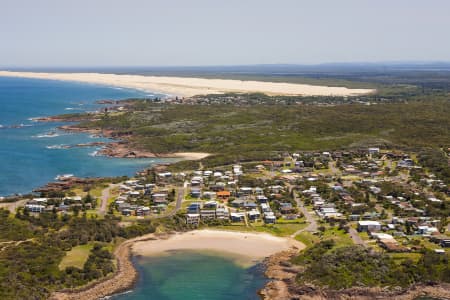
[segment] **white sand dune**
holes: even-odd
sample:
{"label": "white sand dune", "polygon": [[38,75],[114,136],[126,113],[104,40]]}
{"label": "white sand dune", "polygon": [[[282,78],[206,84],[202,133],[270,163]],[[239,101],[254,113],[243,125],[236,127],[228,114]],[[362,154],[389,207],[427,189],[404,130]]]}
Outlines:
{"label": "white sand dune", "polygon": [[20,72],[0,71],[0,76],[61,80],[84,82],[130,88],[152,92],[158,92],[171,95],[182,96],[188,97],[198,95],[228,93],[226,92],[247,93],[258,92],[270,95],[293,95],[316,96],[356,96],[375,92],[375,90],[369,89],[352,89],[344,87],[336,87],[320,86],[304,84],[252,81],[246,81],[226,79],[215,79],[195,78],[156,76],[128,75],[107,74],[93,73],[50,73]]}

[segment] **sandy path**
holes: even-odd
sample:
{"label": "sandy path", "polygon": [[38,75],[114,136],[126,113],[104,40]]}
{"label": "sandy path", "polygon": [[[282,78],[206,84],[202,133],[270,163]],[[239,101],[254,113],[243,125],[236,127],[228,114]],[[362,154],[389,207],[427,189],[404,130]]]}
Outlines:
{"label": "sandy path", "polygon": [[198,95],[228,93],[226,92],[247,93],[261,92],[270,95],[297,95],[320,96],[353,96],[367,94],[375,92],[373,89],[352,89],[344,87],[333,87],[303,84],[273,82],[251,81],[246,81],[226,79],[213,79],[158,76],[127,75],[88,73],[52,73],[18,72],[0,71],[0,76],[44,79],[65,80],[107,85],[137,89],[152,92],[158,92],[171,95],[184,96],[188,97]]}

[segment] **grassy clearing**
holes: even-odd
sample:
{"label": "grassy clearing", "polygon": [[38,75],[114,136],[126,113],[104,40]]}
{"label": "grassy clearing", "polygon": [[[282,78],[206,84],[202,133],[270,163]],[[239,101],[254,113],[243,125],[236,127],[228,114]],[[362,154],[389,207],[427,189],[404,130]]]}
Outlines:
{"label": "grassy clearing", "polygon": [[418,262],[422,255],[423,254],[417,253],[390,253],[389,256],[394,259],[395,262],[400,264],[401,263],[405,260],[408,259],[410,259],[415,262]]}
{"label": "grassy clearing", "polygon": [[89,244],[77,246],[72,248],[71,250],[67,252],[65,257],[63,257],[63,258],[59,265],[59,270],[63,270],[68,267],[76,267],[82,269],[84,265],[84,264],[89,256],[90,252],[93,247],[93,243],[89,243]]}
{"label": "grassy clearing", "polygon": [[266,224],[260,221],[255,223],[249,223],[249,226],[245,226],[245,224],[241,223],[233,223],[226,225],[214,227],[215,229],[230,230],[248,232],[255,232],[268,233],[277,236],[283,237],[291,235],[297,231],[306,227],[307,223],[303,221],[294,222],[288,223]]}
{"label": "grassy clearing", "polygon": [[350,246],[354,244],[351,238],[348,234],[343,231],[336,228],[328,228],[322,233],[318,232],[317,234],[313,234],[309,232],[301,232],[300,234],[296,235],[295,239],[303,243],[308,247],[312,246],[317,243],[323,240],[328,240],[333,239],[335,242],[335,248]]}

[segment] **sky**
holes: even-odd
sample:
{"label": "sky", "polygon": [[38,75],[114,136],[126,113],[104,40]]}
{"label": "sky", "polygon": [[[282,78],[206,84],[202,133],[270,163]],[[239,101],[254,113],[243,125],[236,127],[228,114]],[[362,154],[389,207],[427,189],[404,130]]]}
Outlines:
{"label": "sky", "polygon": [[0,67],[136,66],[193,66],[216,65],[283,64],[315,64],[335,62],[443,61],[450,61],[450,1],[444,0],[210,0],[0,0]]}

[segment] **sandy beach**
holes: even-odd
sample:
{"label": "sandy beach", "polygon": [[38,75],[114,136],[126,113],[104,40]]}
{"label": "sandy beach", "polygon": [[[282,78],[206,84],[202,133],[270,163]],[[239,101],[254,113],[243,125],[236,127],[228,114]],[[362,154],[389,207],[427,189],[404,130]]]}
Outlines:
{"label": "sandy beach", "polygon": [[165,240],[152,240],[135,242],[132,247],[132,254],[146,256],[159,255],[175,250],[205,250],[230,254],[237,258],[238,262],[244,264],[251,264],[252,262],[259,261],[276,253],[294,248],[300,250],[305,247],[302,243],[286,238],[282,238],[263,233],[256,233],[236,232],[216,230],[198,230],[189,232],[176,234],[171,236]]}
{"label": "sandy beach", "polygon": [[183,158],[185,160],[200,160],[207,157],[211,155],[212,154],[200,152],[178,152],[176,153],[170,153],[166,155],[169,157]]}
{"label": "sandy beach", "polygon": [[224,79],[212,79],[180,77],[129,75],[106,74],[94,73],[50,73],[20,72],[0,71],[0,76],[60,80],[83,82],[121,87],[136,89],[148,92],[157,92],[174,96],[190,97],[195,95],[218,94],[230,92],[241,93],[252,93],[257,92],[264,93],[268,95],[293,95],[316,96],[356,96],[375,92],[375,90],[369,89],[352,89],[344,87],[333,87],[303,84],[254,81],[247,81]]}
{"label": "sandy beach", "polygon": [[52,294],[50,299],[55,300],[75,300],[79,299],[88,300],[92,300],[106,297],[112,294],[127,290],[132,287],[138,275],[136,270],[131,260],[131,255],[143,255],[147,256],[156,255],[163,255],[174,250],[209,250],[229,254],[233,256],[239,264],[248,265],[262,261],[263,259],[281,251],[292,250],[296,248],[299,250],[305,248],[304,244],[289,238],[281,238],[263,233],[251,233],[235,232],[219,230],[197,230],[193,231],[165,236],[150,234],[128,240],[119,245],[114,252],[114,255],[117,260],[117,271],[113,274],[101,280],[80,288],[61,290]]}

